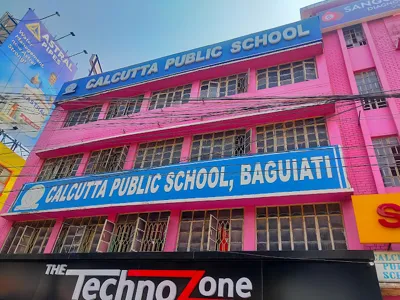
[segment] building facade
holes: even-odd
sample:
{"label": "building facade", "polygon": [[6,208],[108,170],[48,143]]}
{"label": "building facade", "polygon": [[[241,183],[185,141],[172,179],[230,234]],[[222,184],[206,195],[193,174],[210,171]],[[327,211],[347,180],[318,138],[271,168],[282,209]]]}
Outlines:
{"label": "building facade", "polygon": [[[301,21],[225,42],[169,56],[164,58],[66,83],[57,98],[57,106],[30,156],[2,211],[0,241],[3,253],[76,253],[107,252],[269,251],[354,250],[400,251],[400,240],[391,237],[400,236],[400,228],[391,226],[387,240],[362,240],[362,225],[352,198],[357,197],[400,193],[400,102],[394,93],[400,89],[400,52],[397,48],[400,24],[398,8],[381,5],[377,13],[370,11],[364,1],[326,1],[303,9]],[[398,297],[400,276],[381,289],[384,297]],[[396,206],[385,208],[389,224],[397,219]],[[395,196],[389,202],[397,206],[399,200]],[[323,20],[337,22],[324,25]],[[364,7],[368,13],[359,13]]]}

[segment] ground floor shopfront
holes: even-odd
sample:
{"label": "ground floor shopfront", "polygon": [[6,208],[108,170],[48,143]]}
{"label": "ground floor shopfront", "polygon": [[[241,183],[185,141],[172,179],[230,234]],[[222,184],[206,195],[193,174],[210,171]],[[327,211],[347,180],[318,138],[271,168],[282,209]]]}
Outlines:
{"label": "ground floor shopfront", "polygon": [[400,299],[400,193],[394,193],[392,194],[366,195],[360,196],[352,196],[352,198],[360,241],[364,247],[375,250],[375,265],[383,296],[392,296],[391,299]]}
{"label": "ground floor shopfront", "polygon": [[165,300],[182,299],[272,299],[276,300],[307,299],[318,299],[335,300],[340,299],[363,300],[367,299],[380,300],[381,296],[373,264],[373,255],[371,251],[327,251],[321,252],[298,251],[289,253],[279,252],[256,252],[229,253],[209,252],[179,253],[82,254],[73,256],[69,255],[0,256],[0,279],[2,283],[0,299],[56,299],[61,300],[98,299],[103,300],[148,299]]}

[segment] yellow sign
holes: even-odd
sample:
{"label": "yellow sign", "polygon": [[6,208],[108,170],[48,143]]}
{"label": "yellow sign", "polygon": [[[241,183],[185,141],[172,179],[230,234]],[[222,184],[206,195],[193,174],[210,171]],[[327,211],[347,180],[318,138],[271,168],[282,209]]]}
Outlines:
{"label": "yellow sign", "polygon": [[353,205],[361,244],[362,243],[400,243],[400,194],[381,194],[375,195],[352,196]]}
{"label": "yellow sign", "polygon": [[30,24],[26,24],[27,29],[31,32],[38,41],[41,41],[40,28],[40,23],[32,23]]}

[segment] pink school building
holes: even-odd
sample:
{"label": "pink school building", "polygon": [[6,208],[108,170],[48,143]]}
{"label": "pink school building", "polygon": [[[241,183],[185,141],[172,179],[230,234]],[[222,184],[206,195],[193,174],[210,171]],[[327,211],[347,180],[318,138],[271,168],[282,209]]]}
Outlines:
{"label": "pink school building", "polygon": [[[400,90],[400,51],[398,47],[400,19],[396,5],[389,9],[384,4],[340,0],[322,2],[303,9],[301,21],[218,44],[208,46],[137,65],[66,83],[57,98],[57,106],[2,209],[0,239],[1,253],[46,253],[188,251],[233,251],[367,250],[400,251],[399,240],[365,243],[360,240],[357,215],[353,207],[352,195],[400,193],[400,100],[378,94]],[[400,295],[397,278],[390,288],[381,283],[383,294],[389,296]],[[379,96],[359,99],[343,96],[373,93]],[[393,235],[400,234],[400,228],[394,228]]]}

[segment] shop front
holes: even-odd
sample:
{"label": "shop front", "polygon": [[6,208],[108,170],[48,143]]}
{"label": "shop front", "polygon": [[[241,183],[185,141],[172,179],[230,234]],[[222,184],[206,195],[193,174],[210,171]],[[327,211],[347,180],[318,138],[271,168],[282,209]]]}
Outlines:
{"label": "shop front", "polygon": [[380,300],[381,296],[373,265],[373,255],[371,251],[343,252],[328,251],[323,253],[297,252],[288,253],[276,252],[259,252],[221,253],[213,252],[171,253],[89,254],[73,255],[0,256],[0,280],[2,284],[0,291],[0,298],[14,300],[48,299],[67,300],[93,299],[108,300],[154,299],[158,300],[243,299],[272,299],[276,300],[309,299],[335,300],[339,299],[364,300]]}
{"label": "shop front", "polygon": [[379,249],[379,251],[375,251],[375,263],[377,275],[382,290],[382,294],[386,296],[400,296],[400,194],[381,194],[377,195],[352,196],[353,203],[360,240],[360,242],[368,247],[375,249]]}

